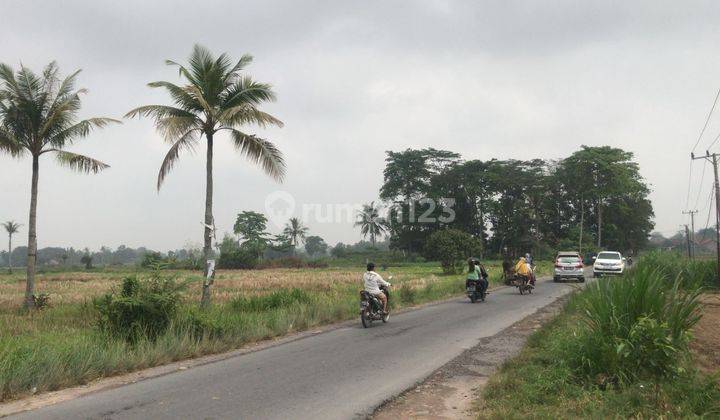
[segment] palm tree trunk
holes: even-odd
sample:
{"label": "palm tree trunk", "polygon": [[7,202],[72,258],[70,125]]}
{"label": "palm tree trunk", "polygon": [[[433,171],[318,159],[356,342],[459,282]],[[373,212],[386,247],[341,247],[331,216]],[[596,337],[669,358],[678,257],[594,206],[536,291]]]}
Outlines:
{"label": "palm tree trunk", "polygon": [[39,155],[33,155],[32,170],[31,199],[29,217],[28,240],[28,250],[27,273],[25,300],[25,308],[34,308],[35,278],[37,248],[36,224],[37,210],[38,181],[39,173]]}
{"label": "palm tree trunk", "polygon": [[206,173],[206,196],[204,238],[204,256],[205,260],[204,279],[201,302],[201,308],[207,308],[210,304],[210,288],[214,279],[214,268],[212,273],[209,273],[210,263],[212,252],[212,227],[214,227],[212,210],[213,194],[213,135],[206,132],[207,142]]}
{"label": "palm tree trunk", "polygon": [[375,239],[375,234],[373,233],[372,232],[370,236],[371,238],[372,247],[375,248],[376,238]]}
{"label": "palm tree trunk", "polygon": [[12,233],[9,233],[9,237],[8,254],[8,270],[9,274],[12,274],[12,254],[11,256],[12,250]]}

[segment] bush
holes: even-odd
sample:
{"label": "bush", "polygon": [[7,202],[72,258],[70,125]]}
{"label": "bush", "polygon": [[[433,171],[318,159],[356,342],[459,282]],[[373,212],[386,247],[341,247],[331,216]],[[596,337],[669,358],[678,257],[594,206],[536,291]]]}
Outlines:
{"label": "bush", "polygon": [[166,331],[172,321],[176,316],[181,298],[180,291],[185,285],[178,285],[172,278],[162,278],[157,274],[147,280],[141,280],[136,276],[128,277],[123,280],[120,294],[114,291],[94,300],[94,304],[98,315],[97,323],[100,330],[113,336],[121,338],[132,343],[143,337],[153,340]]}
{"label": "bush", "polygon": [[569,352],[578,357],[572,362],[580,374],[589,377],[599,379],[601,383],[630,383],[642,378],[671,376],[676,373],[689,340],[689,331],[699,319],[698,291],[685,292],[680,289],[681,278],[671,282],[665,273],[645,267],[637,267],[623,277],[610,280],[600,280],[590,285],[578,299],[578,304],[586,329],[582,331],[578,342],[579,348]]}
{"label": "bush", "polygon": [[238,248],[230,250],[226,250],[222,252],[218,261],[218,268],[225,269],[252,269],[257,267],[259,262],[257,253],[253,250],[249,249]]}
{"label": "bush", "polygon": [[447,274],[453,274],[462,271],[464,265],[467,259],[480,253],[482,249],[482,245],[480,241],[465,232],[453,229],[442,229],[431,234],[426,243],[425,248],[425,257],[429,259],[440,260],[443,271]]}

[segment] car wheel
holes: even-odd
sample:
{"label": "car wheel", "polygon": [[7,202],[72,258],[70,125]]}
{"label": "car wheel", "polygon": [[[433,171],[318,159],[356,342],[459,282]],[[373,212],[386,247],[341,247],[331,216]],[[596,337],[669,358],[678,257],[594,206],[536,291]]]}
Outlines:
{"label": "car wheel", "polygon": [[581,277],[578,279],[580,283],[584,283],[585,281],[585,277]]}
{"label": "car wheel", "polygon": [[559,277],[555,276],[553,279],[553,281],[557,283],[560,280]]}

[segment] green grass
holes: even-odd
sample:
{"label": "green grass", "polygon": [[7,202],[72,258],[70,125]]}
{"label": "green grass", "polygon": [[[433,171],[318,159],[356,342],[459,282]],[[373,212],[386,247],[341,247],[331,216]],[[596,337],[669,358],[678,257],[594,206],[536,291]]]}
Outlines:
{"label": "green grass", "polygon": [[[153,341],[143,339],[133,344],[102,334],[96,326],[97,315],[91,299],[119,286],[123,277],[135,274],[143,275],[147,271],[128,269],[96,270],[92,272],[54,272],[39,276],[38,292],[49,291],[51,296],[51,307],[43,310],[26,313],[19,308],[23,291],[22,274],[0,275],[0,290],[11,304],[0,307],[0,400],[7,400],[28,394],[34,387],[38,392],[51,391],[101,378],[203,355],[231,350],[253,342],[357,317],[362,267],[345,268],[331,267],[324,269],[285,269],[218,272],[212,307],[202,314],[196,307],[201,277],[194,272],[173,270],[168,273],[191,282],[178,316],[169,329]],[[393,275],[392,307],[397,309],[464,294],[464,274],[443,275],[437,263],[417,263],[388,268],[380,273],[384,276]],[[487,262],[492,284],[501,281],[501,262]],[[541,270],[549,271],[549,264]]]}
{"label": "green grass", "polygon": [[659,264],[656,256],[652,255],[623,277],[601,280],[571,298],[561,315],[530,337],[526,346],[519,356],[508,361],[490,380],[483,392],[484,407],[481,417],[500,418],[632,418],[720,417],[720,383],[717,376],[709,377],[697,372],[688,352],[689,329],[697,322],[697,286],[705,282],[706,265],[671,259]]}

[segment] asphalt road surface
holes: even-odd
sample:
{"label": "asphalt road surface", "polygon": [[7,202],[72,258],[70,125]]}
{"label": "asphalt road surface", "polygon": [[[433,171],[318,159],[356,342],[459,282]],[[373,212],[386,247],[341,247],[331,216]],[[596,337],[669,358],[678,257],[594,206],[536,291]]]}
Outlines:
{"label": "asphalt road surface", "polygon": [[502,288],[490,294],[486,302],[472,304],[465,297],[392,316],[388,324],[374,323],[371,328],[363,329],[359,321],[355,324],[213,363],[142,381],[20,414],[13,418],[42,419],[208,419],[212,418],[261,419],[340,419],[365,417],[386,400],[411,387],[485,337],[492,336],[572,290],[573,285],[542,280],[531,295],[520,296],[516,288]]}

